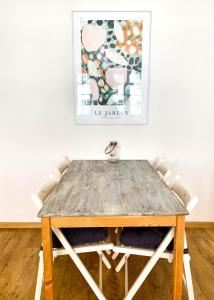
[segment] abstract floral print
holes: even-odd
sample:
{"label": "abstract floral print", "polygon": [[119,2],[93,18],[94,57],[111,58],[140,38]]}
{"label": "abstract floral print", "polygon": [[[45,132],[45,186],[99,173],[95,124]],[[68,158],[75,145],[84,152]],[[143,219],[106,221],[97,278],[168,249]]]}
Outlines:
{"label": "abstract floral print", "polygon": [[129,105],[130,97],[133,93],[135,84],[140,85],[142,66],[142,48],[143,40],[142,35],[143,25],[143,21],[131,20],[81,20],[81,84],[86,86],[90,97],[86,99],[81,100],[83,105]]}

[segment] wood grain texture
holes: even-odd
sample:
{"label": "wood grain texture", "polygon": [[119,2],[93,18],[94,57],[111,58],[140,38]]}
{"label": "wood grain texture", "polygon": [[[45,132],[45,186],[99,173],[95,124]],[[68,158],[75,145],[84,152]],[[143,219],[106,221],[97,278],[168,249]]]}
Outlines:
{"label": "wood grain texture", "polygon": [[80,217],[51,217],[51,226],[56,228],[71,227],[124,227],[129,226],[133,227],[146,226],[176,226],[176,216],[104,216],[100,217],[96,216],[88,217],[90,216]]}
{"label": "wood grain texture", "polygon": [[172,299],[175,300],[181,300],[182,292],[182,284],[183,264],[183,258],[184,238],[185,222],[185,218],[182,216],[177,216],[177,220],[175,230],[174,246],[173,267],[173,292]]}
{"label": "wood grain texture", "polygon": [[[0,300],[33,300],[38,266],[38,255],[40,247],[41,235],[39,229],[0,229]],[[187,237],[191,259],[191,266],[195,296],[195,300],[214,300],[214,274],[213,270],[214,254],[214,229],[209,229],[187,228]],[[63,256],[56,259],[54,263],[54,276],[55,300],[96,300],[96,298],[91,290],[74,264],[68,256]],[[172,265],[165,260],[159,260],[150,274],[142,286],[133,299],[134,300],[170,300],[171,295],[172,271]],[[110,271],[103,267],[103,290],[108,300],[122,300],[124,296],[124,269],[118,273],[114,272],[114,267],[122,256],[119,256],[116,261],[112,261],[113,268]],[[149,258],[138,256],[132,256],[129,260],[129,284],[131,285],[147,262]],[[98,283],[98,255],[95,253],[91,254],[81,254],[81,258],[94,278]],[[186,289],[183,286],[182,300],[188,300]]]}
{"label": "wood grain texture", "polygon": [[63,216],[88,216],[143,215],[186,215],[188,212],[169,188],[165,184],[156,172],[148,162],[143,160],[122,160],[117,163],[110,163],[106,160],[82,161],[72,161],[58,185],[46,201],[38,216],[40,217]]}
{"label": "wood grain texture", "polygon": [[206,222],[188,221],[190,222],[186,222],[185,225],[186,228],[214,228],[214,222]]}
{"label": "wood grain texture", "polygon": [[34,300],[34,291],[36,282],[38,262],[38,253],[40,248],[41,242],[41,234],[39,229],[1,229],[0,232],[0,297],[1,300],[10,300],[14,299],[21,300]]}
{"label": "wood grain texture", "polygon": [[9,228],[13,229],[20,228],[41,228],[41,223],[39,222],[0,222],[0,228]]}
{"label": "wood grain texture", "polygon": [[42,218],[42,233],[43,251],[44,271],[44,288],[45,292],[46,300],[52,300],[54,299],[53,286],[53,261],[52,242],[52,231],[49,218]]}

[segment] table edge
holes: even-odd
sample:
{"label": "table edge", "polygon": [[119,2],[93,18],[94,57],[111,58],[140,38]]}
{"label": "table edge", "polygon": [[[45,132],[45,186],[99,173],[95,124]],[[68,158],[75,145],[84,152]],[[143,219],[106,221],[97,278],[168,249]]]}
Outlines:
{"label": "table edge", "polygon": [[176,226],[176,221],[178,217],[185,217],[185,215],[180,215],[160,216],[155,215],[151,216],[100,216],[95,216],[93,217],[89,216],[83,217],[85,216],[75,217],[42,217],[50,219],[51,227],[62,228],[70,227],[68,228],[77,227],[129,227],[148,226],[152,227],[161,226]]}

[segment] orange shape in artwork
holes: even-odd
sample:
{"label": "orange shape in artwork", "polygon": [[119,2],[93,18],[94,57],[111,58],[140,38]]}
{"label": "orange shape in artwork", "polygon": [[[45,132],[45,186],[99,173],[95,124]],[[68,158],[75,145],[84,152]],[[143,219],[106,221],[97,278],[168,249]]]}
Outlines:
{"label": "orange shape in artwork", "polygon": [[122,43],[118,41],[117,44],[118,47],[122,49],[122,51],[127,52],[131,54],[141,54],[142,50],[142,35],[143,21],[125,21],[122,30],[123,28],[124,36],[124,42]]}

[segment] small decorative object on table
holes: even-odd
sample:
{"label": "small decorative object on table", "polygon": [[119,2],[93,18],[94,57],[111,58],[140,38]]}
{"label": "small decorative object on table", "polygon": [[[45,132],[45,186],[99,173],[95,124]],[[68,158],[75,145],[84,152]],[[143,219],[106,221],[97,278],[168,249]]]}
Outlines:
{"label": "small decorative object on table", "polygon": [[114,141],[111,141],[108,146],[107,146],[105,150],[105,154],[109,155],[109,158],[108,158],[110,162],[118,162],[119,160],[119,156],[118,149],[119,151],[118,142]]}

